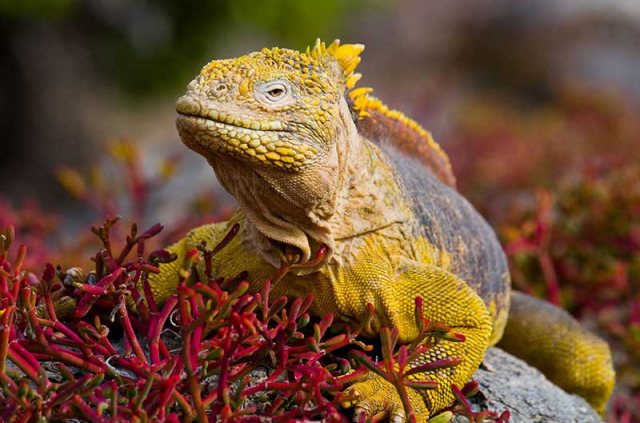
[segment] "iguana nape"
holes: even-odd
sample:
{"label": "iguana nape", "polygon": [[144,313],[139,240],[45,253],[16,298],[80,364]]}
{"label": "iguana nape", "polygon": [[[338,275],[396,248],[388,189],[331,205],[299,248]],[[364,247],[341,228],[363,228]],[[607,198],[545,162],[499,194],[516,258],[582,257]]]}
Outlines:
{"label": "iguana nape", "polygon": [[[266,49],[234,59],[212,61],[206,65],[177,102],[177,126],[183,143],[209,160],[221,185],[238,200],[240,208],[229,221],[197,228],[169,249],[180,256],[175,262],[163,265],[161,274],[150,278],[155,297],[162,302],[175,292],[182,255],[203,239],[213,246],[238,222],[241,232],[214,259],[214,272],[221,277],[231,278],[246,270],[254,292],[281,266],[277,249],[296,250],[303,261],[309,259],[323,243],[329,250],[318,266],[289,274],[274,287],[274,294],[294,296],[314,295],[313,312],[320,315],[330,312],[357,319],[367,315],[367,302],[375,306],[375,316],[365,334],[375,337],[383,326],[398,326],[401,342],[411,342],[417,332],[414,316],[414,298],[423,297],[425,315],[429,320],[446,323],[467,339],[461,343],[444,342],[424,356],[424,362],[449,357],[463,358],[456,368],[416,375],[422,379],[439,381],[438,390],[408,390],[420,421],[452,402],[451,383],[465,384],[479,365],[487,348],[502,339],[502,346],[542,369],[557,384],[584,397],[602,414],[615,380],[607,344],[581,328],[569,315],[539,300],[511,291],[505,256],[491,228],[455,188],[455,180],[446,154],[418,124],[369,95],[370,89],[354,87],[360,76],[355,71],[363,45],[340,45],[337,40],[328,46],[320,42],[304,53],[280,48]],[[376,375],[350,387],[361,396],[355,407],[370,416],[384,410],[393,421],[404,421],[403,408],[393,386]]]}

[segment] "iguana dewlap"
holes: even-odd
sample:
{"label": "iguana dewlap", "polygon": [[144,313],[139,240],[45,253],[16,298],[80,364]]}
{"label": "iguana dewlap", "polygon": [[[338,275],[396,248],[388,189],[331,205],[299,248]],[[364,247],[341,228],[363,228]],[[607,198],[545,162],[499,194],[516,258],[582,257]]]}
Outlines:
{"label": "iguana dewlap", "polygon": [[[543,369],[556,383],[587,398],[601,413],[611,392],[614,376],[607,344],[581,329],[577,322],[559,310],[520,294],[511,294],[509,275],[504,254],[491,228],[455,188],[455,181],[446,155],[420,125],[369,96],[370,89],[354,87],[361,75],[354,73],[363,45],[340,45],[337,40],[328,46],[320,42],[304,53],[280,48],[266,49],[234,59],[212,61],[206,65],[177,102],[177,126],[183,143],[209,160],[221,185],[239,201],[239,210],[230,221],[197,228],[169,249],[181,256],[175,262],[161,266],[162,274],[150,277],[154,294],[160,302],[175,292],[183,254],[203,240],[213,246],[238,222],[241,232],[214,259],[214,274],[228,279],[246,270],[254,291],[274,275],[281,262],[276,248],[294,249],[307,261],[323,243],[330,251],[316,267],[288,275],[274,287],[274,295],[314,296],[313,313],[361,318],[367,314],[367,303],[373,303],[376,312],[367,334],[375,337],[382,326],[397,326],[402,342],[410,342],[416,335],[414,300],[418,295],[424,299],[424,314],[429,320],[446,323],[467,339],[461,343],[444,342],[424,356],[424,362],[457,356],[463,360],[456,368],[418,374],[419,379],[439,381],[439,389],[426,391],[409,390],[414,409],[422,421],[452,401],[451,384],[464,385],[478,367],[487,348],[497,343],[505,332],[504,346]],[[374,375],[351,387],[362,396],[356,407],[371,415],[385,410],[394,421],[404,421],[404,410],[392,385]]]}

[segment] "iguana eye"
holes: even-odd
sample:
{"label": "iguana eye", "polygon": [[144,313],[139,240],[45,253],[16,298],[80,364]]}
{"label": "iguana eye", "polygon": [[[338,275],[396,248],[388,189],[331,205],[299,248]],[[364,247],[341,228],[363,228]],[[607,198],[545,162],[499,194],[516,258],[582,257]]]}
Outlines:
{"label": "iguana eye", "polygon": [[286,85],[279,83],[275,83],[265,87],[267,92],[265,92],[267,99],[271,100],[276,102],[284,98],[287,92]]}
{"label": "iguana eye", "polygon": [[256,85],[255,89],[256,97],[260,102],[269,107],[281,107],[290,104],[294,99],[291,87],[286,81],[278,80]]}
{"label": "iguana eye", "polygon": [[280,87],[275,87],[268,91],[267,93],[270,97],[274,99],[278,99],[279,98],[285,94],[285,92],[284,88]]}

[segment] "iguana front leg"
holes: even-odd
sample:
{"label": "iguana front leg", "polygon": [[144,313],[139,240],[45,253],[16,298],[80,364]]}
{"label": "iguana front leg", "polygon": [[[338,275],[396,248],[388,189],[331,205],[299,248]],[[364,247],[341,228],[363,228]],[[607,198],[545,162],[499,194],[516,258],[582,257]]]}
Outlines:
{"label": "iguana front leg", "polygon": [[[375,300],[379,304],[373,304],[384,313],[383,321],[399,328],[400,342],[409,343],[419,334],[415,321],[415,299],[418,295],[423,298],[424,316],[432,322],[440,322],[451,326],[453,332],[461,334],[466,338],[464,342],[443,341],[424,355],[420,364],[456,357],[462,360],[457,367],[416,374],[415,378],[422,381],[438,381],[438,389],[418,391],[412,388],[407,388],[414,412],[418,421],[426,421],[430,415],[449,404],[453,399],[451,384],[462,386],[467,382],[482,361],[492,329],[492,319],[481,298],[463,281],[441,268],[408,261],[397,269],[394,280],[385,282]],[[371,416],[385,411],[393,422],[405,422],[405,414],[397,392],[391,384],[378,375],[369,375],[368,379],[352,385],[351,390],[361,398],[356,404],[356,412]]]}

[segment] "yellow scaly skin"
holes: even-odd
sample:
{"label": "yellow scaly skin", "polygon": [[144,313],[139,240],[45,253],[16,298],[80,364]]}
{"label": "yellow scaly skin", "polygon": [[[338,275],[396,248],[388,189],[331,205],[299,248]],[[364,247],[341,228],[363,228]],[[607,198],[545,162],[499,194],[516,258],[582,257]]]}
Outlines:
{"label": "yellow scaly skin", "polygon": [[[149,278],[155,298],[161,303],[176,291],[179,269],[184,253],[204,239],[210,246],[219,242],[236,222],[241,226],[238,235],[212,261],[215,275],[229,279],[246,270],[252,291],[259,291],[262,282],[273,277],[280,264],[277,248],[295,249],[306,262],[324,243],[329,252],[317,266],[288,274],[274,288],[274,295],[303,296],[311,292],[315,298],[311,311],[318,315],[331,314],[359,319],[367,315],[367,303],[375,305],[375,316],[365,335],[375,337],[383,326],[398,328],[401,343],[415,339],[414,298],[424,298],[424,314],[429,320],[446,323],[467,339],[461,343],[444,342],[423,357],[424,362],[450,357],[461,357],[463,363],[452,369],[417,375],[420,379],[440,382],[437,390],[420,391],[409,388],[409,395],[419,421],[423,421],[453,400],[450,384],[464,385],[479,365],[488,346],[496,344],[505,329],[509,304],[509,280],[501,251],[483,256],[483,244],[456,234],[456,228],[438,229],[450,218],[462,219],[457,228],[465,228],[465,213],[453,218],[459,203],[472,210],[446,183],[451,181],[448,157],[418,124],[369,96],[369,89],[353,89],[361,75],[354,73],[363,45],[340,45],[337,41],[328,46],[319,42],[305,53],[284,49],[267,49],[235,59],[213,61],[205,66],[176,104],[178,129],[183,143],[206,158],[223,186],[239,201],[240,209],[230,221],[197,228],[168,249],[178,254],[178,260],[161,266],[161,274]],[[365,119],[383,119],[395,129],[410,131],[425,143],[408,147],[414,151],[429,151],[442,168],[425,171],[446,176],[432,182],[442,196],[443,211],[416,213],[415,203],[431,201],[429,190],[424,198],[411,199],[383,145],[367,138],[359,125]],[[553,323],[567,329],[558,344],[577,343],[589,354],[590,385],[579,392],[602,412],[614,382],[608,347],[595,337],[584,337],[563,320]],[[385,411],[392,421],[405,421],[404,410],[393,386],[374,374],[349,388],[360,395],[355,408],[369,416]],[[536,336],[542,339],[553,329],[551,325],[536,329],[514,347],[553,361],[561,351],[570,368],[574,362],[571,348],[557,349],[554,345],[536,349]],[[499,270],[481,282],[468,275],[484,275],[480,262]],[[490,240],[485,244],[500,249],[491,232],[475,220],[468,225],[477,225]],[[514,307],[528,301],[525,297],[514,296]],[[417,160],[407,159],[406,167],[421,167]],[[562,384],[562,368],[554,380]],[[523,318],[536,321],[533,311]],[[437,242],[438,236],[456,243]],[[432,220],[426,226],[423,213]]]}

